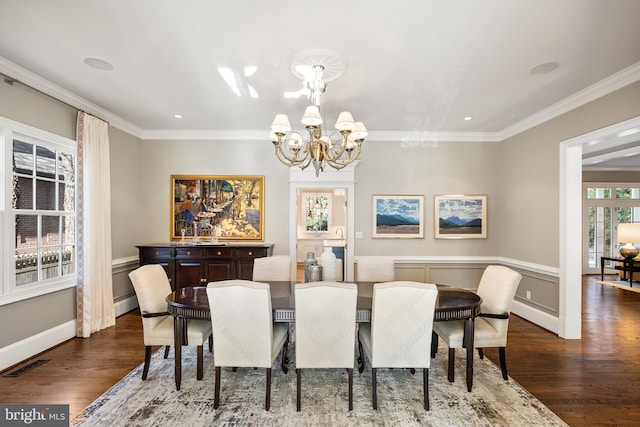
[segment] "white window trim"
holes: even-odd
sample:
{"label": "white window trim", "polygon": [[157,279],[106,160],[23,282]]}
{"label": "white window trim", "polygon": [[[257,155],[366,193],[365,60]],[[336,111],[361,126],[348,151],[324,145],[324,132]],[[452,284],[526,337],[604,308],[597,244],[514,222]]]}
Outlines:
{"label": "white window trim", "polygon": [[22,139],[26,142],[35,143],[76,155],[77,163],[76,141],[68,138],[2,117],[0,119],[0,180],[0,239],[3,243],[0,247],[0,265],[2,272],[2,283],[0,287],[0,306],[43,295],[74,287],[76,286],[76,274],[67,275],[17,287],[15,283],[15,264],[13,255],[15,248],[14,216],[10,211],[12,190],[10,177],[13,172],[11,163],[14,138]]}

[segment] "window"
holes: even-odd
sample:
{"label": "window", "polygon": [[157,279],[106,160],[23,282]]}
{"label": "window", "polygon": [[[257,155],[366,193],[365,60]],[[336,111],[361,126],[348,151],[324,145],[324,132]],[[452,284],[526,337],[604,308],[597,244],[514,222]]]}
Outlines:
{"label": "window", "polygon": [[613,184],[611,183],[601,184],[588,183],[584,184],[585,238],[583,273],[594,273],[599,272],[600,260],[601,256],[617,257],[619,248],[616,235],[617,225],[621,223],[629,223],[640,222],[640,188],[635,185],[620,183]]}
{"label": "window", "polygon": [[331,194],[316,194],[314,195],[306,194],[305,198],[306,220],[305,218],[306,231],[317,232],[325,232],[329,230],[329,203]]}
{"label": "window", "polygon": [[2,178],[5,197],[2,204],[3,224],[2,234],[8,243],[2,247],[3,271],[3,284],[0,295],[0,303],[6,303],[70,287],[75,285],[76,261],[75,251],[76,169],[75,141],[10,121],[0,121],[2,132],[1,144],[4,157],[2,164]]}

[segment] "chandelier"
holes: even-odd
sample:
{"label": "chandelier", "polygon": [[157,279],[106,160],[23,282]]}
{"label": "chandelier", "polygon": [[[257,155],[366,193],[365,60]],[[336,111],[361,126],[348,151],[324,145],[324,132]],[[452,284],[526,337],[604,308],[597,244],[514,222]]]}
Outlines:
{"label": "chandelier", "polygon": [[312,105],[307,107],[301,121],[309,133],[306,141],[300,132],[291,129],[287,114],[277,114],[271,126],[271,134],[277,158],[284,164],[288,166],[298,166],[303,170],[312,163],[315,169],[316,177],[328,165],[339,170],[356,160],[360,154],[362,143],[368,134],[363,122],[355,122],[350,112],[341,112],[335,125],[337,131],[332,133],[323,135],[322,127],[323,121],[320,110],[327,83],[323,80],[324,65],[312,65],[313,76],[309,81],[307,86],[311,94]]}

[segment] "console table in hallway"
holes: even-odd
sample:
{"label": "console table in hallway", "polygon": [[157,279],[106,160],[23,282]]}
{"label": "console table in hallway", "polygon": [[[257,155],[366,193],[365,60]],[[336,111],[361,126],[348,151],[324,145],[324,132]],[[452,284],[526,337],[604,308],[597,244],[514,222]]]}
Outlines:
{"label": "console table in hallway", "polygon": [[633,285],[633,272],[640,272],[640,260],[636,258],[609,257],[602,256],[600,261],[601,267],[601,281],[604,281],[605,261],[612,261],[618,263],[622,263],[622,265],[618,264],[607,268],[610,268],[628,273],[629,277],[629,284],[631,288]]}

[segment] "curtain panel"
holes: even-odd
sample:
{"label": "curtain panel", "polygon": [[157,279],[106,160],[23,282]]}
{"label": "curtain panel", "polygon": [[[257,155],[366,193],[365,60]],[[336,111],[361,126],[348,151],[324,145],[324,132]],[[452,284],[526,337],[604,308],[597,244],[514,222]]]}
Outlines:
{"label": "curtain panel", "polygon": [[77,155],[78,159],[77,250],[78,265],[77,278],[77,337],[89,337],[92,333],[115,325],[115,305],[113,299],[112,271],[111,218],[110,174],[110,159],[108,123],[84,112],[79,112],[77,119]]}

